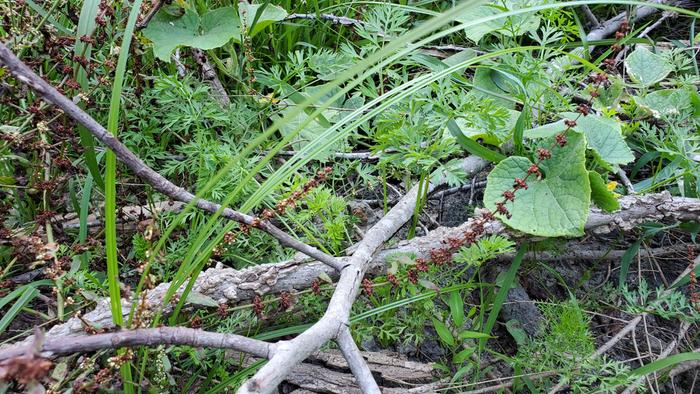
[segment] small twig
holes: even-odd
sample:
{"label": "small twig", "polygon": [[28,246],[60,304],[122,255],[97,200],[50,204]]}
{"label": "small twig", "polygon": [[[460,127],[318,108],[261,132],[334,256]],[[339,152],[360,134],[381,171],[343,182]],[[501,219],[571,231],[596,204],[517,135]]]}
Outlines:
{"label": "small twig", "polygon": [[166,2],[166,0],[157,0],[157,2],[148,14],[144,17],[142,21],[141,21],[136,25],[136,29],[139,30],[144,28],[147,27],[151,20],[158,12]]}
{"label": "small twig", "polygon": [[[691,325],[687,322],[682,322],[680,328],[678,336],[664,349],[657,359],[662,359],[669,356],[678,346],[683,338],[686,334],[688,330]],[[645,375],[639,377],[624,390],[621,394],[630,394],[635,393],[636,389],[647,376]]]}
{"label": "small twig", "polygon": [[636,193],[634,187],[631,182],[623,168],[619,168],[616,174],[626,189],[628,194],[634,194]]}
{"label": "small twig", "polygon": [[[642,313],[627,323],[627,325],[612,338],[594,352],[588,359],[589,360],[595,359],[605,353],[613,347],[629,333],[637,327],[637,326],[648,313]],[[658,295],[658,298],[662,298],[668,295],[672,291],[674,285],[688,274],[690,270],[686,268],[676,279],[671,286]],[[566,385],[562,380],[549,391],[549,394],[553,394],[563,389]],[[669,351],[670,354],[671,345],[664,352]],[[685,335],[685,330],[682,335]]]}
{"label": "small twig", "polygon": [[184,78],[186,74],[186,68],[184,64],[180,61],[180,48],[176,48],[176,49],[173,55],[171,55],[171,58],[176,65],[177,71],[179,78]]}
{"label": "small twig", "polygon": [[227,107],[231,102],[229,97],[220,80],[219,79],[215,69],[211,64],[202,50],[197,48],[192,48],[191,50],[196,62],[200,65],[203,79],[209,83],[215,94],[217,100],[222,107]]}
{"label": "small twig", "polygon": [[591,23],[592,27],[594,28],[598,27],[600,23],[599,22],[597,18],[593,13],[589,7],[589,6],[585,4],[581,6],[580,7],[580,8],[584,14]]}
{"label": "small twig", "polygon": [[338,16],[330,14],[325,13],[321,14],[314,14],[294,13],[287,16],[285,20],[303,19],[312,20],[322,20],[329,21],[335,24],[340,24],[346,26],[359,26],[364,25],[363,21],[342,16]]}

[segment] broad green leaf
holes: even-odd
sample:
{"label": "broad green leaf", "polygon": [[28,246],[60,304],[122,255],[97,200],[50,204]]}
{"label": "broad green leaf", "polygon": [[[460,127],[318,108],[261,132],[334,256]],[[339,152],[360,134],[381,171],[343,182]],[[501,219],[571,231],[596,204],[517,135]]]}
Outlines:
{"label": "broad green leaf", "polygon": [[608,189],[606,184],[600,174],[594,171],[589,171],[589,179],[591,186],[591,198],[594,203],[603,210],[607,212],[612,212],[618,210],[620,206],[619,202],[612,191]]}
{"label": "broad green leaf", "polygon": [[[533,12],[514,16],[487,21],[465,28],[465,36],[476,43],[487,34],[498,31],[502,34],[513,37],[536,31],[540,23],[540,18]],[[510,0],[505,0],[501,1],[497,1],[482,5],[471,10],[465,15],[458,17],[456,21],[463,22],[468,22],[473,20],[492,16],[497,14],[522,8],[533,5],[532,3]]]}
{"label": "broad green leaf", "polygon": [[626,69],[631,79],[635,82],[645,86],[652,85],[661,81],[672,71],[672,66],[664,59],[660,56],[653,53],[644,47],[638,45],[633,52],[626,58],[625,65]]}
{"label": "broad green leaf", "polygon": [[200,17],[193,9],[186,9],[184,15],[178,17],[162,10],[158,13],[143,31],[145,36],[153,42],[154,55],[165,62],[170,62],[170,55],[175,48],[182,46],[194,47],[205,50],[217,48],[222,46],[232,39],[239,43],[240,22],[234,7],[222,7],[208,12]]}
{"label": "broad green leaf", "polygon": [[689,111],[692,107],[690,92],[684,89],[665,89],[652,92],[643,97],[638,97],[634,99],[639,105],[651,112],[654,117],[658,118],[662,116],[677,115]]}
{"label": "broad green leaf", "polygon": [[[511,219],[499,214],[499,216],[506,224],[525,233],[542,236],[579,236],[583,234],[583,228],[588,216],[591,190],[587,171],[585,167],[585,146],[583,137],[576,133],[569,133],[566,146],[552,149],[552,157],[541,162],[540,167],[544,179],[536,179],[533,175],[527,180],[528,188],[519,190],[515,193],[515,201],[505,203],[511,215]],[[512,156],[498,163],[488,176],[484,199],[487,208],[495,212],[495,204],[503,200],[502,192],[513,189],[514,178],[526,178],[528,168],[534,163],[524,157]],[[553,144],[553,139],[548,138],[541,141],[539,147],[550,148]]]}
{"label": "broad green leaf", "polygon": [[459,338],[462,339],[485,339],[492,338],[492,336],[486,334],[481,332],[471,331],[461,331],[459,334]]}
{"label": "broad green leaf", "polygon": [[453,359],[453,363],[457,365],[461,364],[465,361],[473,354],[476,349],[477,348],[466,348],[461,351],[455,355],[454,355]]}
{"label": "broad green leaf", "polygon": [[528,337],[527,332],[523,329],[520,321],[513,319],[506,322],[506,328],[515,341],[518,346],[524,346],[528,341]]}
{"label": "broad green leaf", "polygon": [[[490,68],[481,67],[476,70],[472,81],[474,88],[470,93],[477,97],[482,97],[490,99],[496,103],[506,108],[512,109],[515,105],[513,100],[508,99],[515,90],[510,83],[503,83],[503,75],[497,71]],[[497,83],[498,81],[502,83]]]}
{"label": "broad green leaf", "polygon": [[448,300],[448,304],[450,309],[450,313],[455,326],[459,328],[463,325],[464,321],[464,304],[460,292],[452,292],[449,296]]}
{"label": "broad green leaf", "polygon": [[569,119],[576,119],[577,124],[573,129],[585,135],[588,149],[593,150],[602,160],[611,165],[620,164],[626,164],[634,161],[634,155],[622,136],[620,123],[612,119],[603,117],[596,115],[580,116],[575,113],[564,113],[563,116]]}
{"label": "broad green leaf", "polygon": [[444,323],[434,318],[432,318],[433,324],[436,331],[441,340],[446,344],[451,347],[455,345],[455,341],[450,331]]}
{"label": "broad green leaf", "polygon": [[510,115],[506,124],[494,130],[487,130],[475,127],[471,127],[466,124],[468,122],[463,118],[456,118],[455,121],[462,131],[463,134],[473,140],[477,140],[481,139],[483,143],[496,146],[500,146],[509,139],[517,123],[521,113],[518,111],[512,110],[508,110]]}
{"label": "broad green leaf", "polygon": [[[273,23],[282,20],[288,16],[287,12],[282,8],[268,3],[262,11],[260,16],[255,20],[256,14],[263,5],[261,4],[250,4],[247,2],[239,2],[239,11],[240,19],[243,20],[249,35],[252,37]],[[251,31],[250,27],[253,23],[254,20],[255,23]]]}

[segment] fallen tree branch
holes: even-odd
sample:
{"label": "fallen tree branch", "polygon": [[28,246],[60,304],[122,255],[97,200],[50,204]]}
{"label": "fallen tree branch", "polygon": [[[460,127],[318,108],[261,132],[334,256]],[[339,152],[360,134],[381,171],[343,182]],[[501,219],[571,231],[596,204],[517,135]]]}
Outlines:
{"label": "fallen tree branch", "polygon": [[[275,344],[249,338],[239,335],[213,332],[183,327],[159,327],[127,330],[91,335],[77,335],[62,337],[46,337],[38,350],[42,357],[47,357],[106,349],[115,349],[123,347],[170,345],[186,345],[196,347],[202,347],[224,349],[231,349],[251,354],[258,357],[267,358],[274,354]],[[16,345],[5,348],[0,353],[0,362],[25,354],[28,350],[32,350],[33,343]]]}
{"label": "fallen tree branch", "polygon": [[349,367],[356,379],[358,385],[364,394],[377,394],[381,393],[380,389],[375,380],[369,367],[353,339],[349,327],[345,326],[339,332],[336,341],[343,355],[347,362]]}
{"label": "fallen tree branch", "polygon": [[[291,260],[279,263],[263,264],[239,270],[228,268],[210,268],[202,272],[195,281],[192,292],[204,295],[213,299],[218,303],[240,303],[250,300],[256,295],[307,289],[323,272],[335,280],[338,276],[337,272],[322,263],[299,256]],[[589,231],[604,234],[615,230],[617,225],[628,228],[647,220],[667,221],[699,219],[700,215],[700,200],[675,197],[666,192],[641,196],[626,196],[619,198],[623,209],[612,214],[596,210],[592,212],[585,227]],[[367,267],[367,272],[382,275],[388,262],[396,255],[410,255],[429,259],[431,251],[444,246],[444,240],[461,234],[472,224],[467,222],[455,228],[438,227],[425,236],[399,242],[394,246],[376,253]],[[113,327],[108,299],[98,300],[94,310],[83,315],[83,319],[93,325],[109,329]],[[559,255],[547,252],[538,252],[537,258],[551,259],[564,258],[605,258],[606,250],[580,251],[573,249]],[[65,323],[55,326],[47,333],[47,337],[75,335],[83,331],[82,321],[72,317]],[[162,283],[146,293],[146,305],[162,305],[162,300],[171,283]],[[486,234],[502,234],[507,229],[499,223],[490,223],[486,228]],[[671,250],[664,248],[651,249],[652,255],[663,254]],[[132,303],[123,302],[123,311],[127,317]],[[467,161],[477,169],[478,160],[474,159]],[[348,264],[349,257],[340,257],[342,264]],[[164,313],[169,313],[169,306],[165,306]]]}
{"label": "fallen tree branch", "polygon": [[[274,356],[251,378],[239,388],[238,393],[271,393],[290,371],[327,342],[338,337],[349,324],[350,311],[359,291],[362,279],[368,270],[373,256],[377,249],[395,233],[412,216],[418,195],[418,185],[416,185],[380,220],[368,231],[348,261],[348,266],[341,272],[339,280],[325,313],[318,322],[292,340],[279,342]],[[465,172],[475,172],[474,167],[481,169],[487,164],[481,158],[470,157],[463,162],[473,168]],[[429,191],[436,185],[430,184]]]}
{"label": "fallen tree branch", "polygon": [[[74,103],[33,72],[4,45],[0,42],[0,62],[21,82],[28,86],[45,99],[60,108],[70,117],[82,125],[102,143],[112,150],[121,161],[138,176],[157,190],[175,200],[187,203],[195,201],[194,205],[203,210],[211,213],[215,213],[222,209],[222,205],[203,199],[198,199],[188,191],[174,184],[149,167],[114,136],[101,125]],[[254,224],[258,228],[267,232],[282,244],[297,250],[326,264],[338,270],[345,268],[338,259],[323,252],[294,238],[266,220],[261,222],[251,216],[234,210],[230,208],[223,208],[220,216],[250,226]]]}

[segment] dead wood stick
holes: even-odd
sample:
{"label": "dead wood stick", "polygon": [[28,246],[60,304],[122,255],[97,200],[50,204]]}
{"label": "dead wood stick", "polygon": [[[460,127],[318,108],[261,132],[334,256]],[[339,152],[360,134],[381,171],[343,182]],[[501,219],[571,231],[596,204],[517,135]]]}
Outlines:
{"label": "dead wood stick", "polygon": [[[253,339],[238,335],[225,333],[212,332],[184,327],[159,327],[127,330],[91,335],[79,335],[55,338],[46,338],[37,351],[41,353],[43,357],[47,357],[106,349],[115,349],[123,347],[170,345],[186,345],[196,347],[202,347],[224,349],[231,349],[268,359],[274,354],[275,344]],[[0,353],[0,361],[8,360],[25,354],[34,344],[30,343],[11,346],[3,349]]]}
{"label": "dead wood stick", "polygon": [[[198,199],[188,191],[174,184],[149,167],[114,136],[101,125],[69,99],[63,95],[37,75],[10,51],[4,44],[0,43],[0,62],[21,82],[25,84],[45,99],[60,108],[70,117],[82,125],[101,142],[113,151],[120,160],[139,177],[160,192],[178,201],[188,203],[194,200],[197,207],[207,212],[214,213],[222,209],[222,205],[203,199]],[[290,247],[333,267],[338,270],[342,270],[343,266],[338,259],[323,252],[294,238],[269,222],[264,221],[257,224],[257,228],[266,231],[284,245]],[[223,208],[220,216],[249,226],[259,222],[254,217],[234,210],[230,208]]]}
{"label": "dead wood stick", "polygon": [[214,96],[222,107],[226,107],[230,105],[231,101],[216,72],[216,69],[211,64],[202,50],[197,48],[192,48],[191,51],[196,61],[201,68],[203,79],[209,83],[214,92]]}

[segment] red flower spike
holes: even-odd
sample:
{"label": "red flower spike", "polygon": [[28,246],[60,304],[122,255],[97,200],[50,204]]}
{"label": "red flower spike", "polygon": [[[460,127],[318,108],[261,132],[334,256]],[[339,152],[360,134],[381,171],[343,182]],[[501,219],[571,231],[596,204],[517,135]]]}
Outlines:
{"label": "red flower spike", "polygon": [[515,196],[513,192],[514,191],[504,191],[502,195],[506,201],[511,201],[512,203],[515,199]]}
{"label": "red flower spike", "polygon": [[511,217],[511,216],[508,210],[503,202],[497,202],[496,204],[497,212],[504,215],[509,218]]}
{"label": "red flower spike", "polygon": [[288,292],[283,292],[281,293],[280,294],[280,306],[281,310],[285,311],[289,309],[291,306],[291,294]]}
{"label": "red flower spike", "polygon": [[258,319],[262,319],[262,313],[264,308],[261,297],[260,296],[256,294],[252,301],[253,306],[253,310],[256,315]]}
{"label": "red flower spike", "polygon": [[421,272],[427,272],[428,270],[428,266],[426,260],[422,258],[417,258],[415,261],[416,265],[416,269]]}
{"label": "red flower spike", "polygon": [[365,293],[368,295],[366,296],[371,296],[373,293],[373,285],[372,281],[367,278],[364,278],[361,284]]}
{"label": "red flower spike", "polygon": [[529,189],[525,180],[520,178],[515,178],[513,187],[514,187],[515,190],[524,189]]}
{"label": "red flower spike", "polygon": [[66,83],[66,86],[72,89],[77,90],[80,88],[80,84],[75,80],[71,78],[71,79],[66,80],[65,85]]}
{"label": "red flower spike", "polygon": [[[482,218],[486,221],[491,221],[495,220],[495,217],[493,213],[489,211],[482,213]],[[537,168],[534,164],[533,166],[536,168]],[[539,171],[540,170],[536,171],[539,172]],[[532,166],[531,167],[532,169]]]}
{"label": "red flower spike", "polygon": [[626,35],[625,33],[621,31],[617,31],[615,34],[615,38],[616,40],[620,40],[624,38]]}
{"label": "red flower spike", "polygon": [[90,44],[94,44],[95,42],[94,38],[88,35],[84,35],[80,37],[80,41],[84,43]]}
{"label": "red flower spike", "polygon": [[561,134],[557,134],[555,138],[557,143],[560,147],[564,147],[567,143],[567,139],[566,139],[565,135]]}
{"label": "red flower spike", "polygon": [[592,90],[590,93],[591,97],[594,98],[599,97],[599,92],[596,90]]}
{"label": "red flower spike", "polygon": [[542,148],[538,148],[537,151],[538,156],[539,160],[543,160],[551,158],[552,154],[551,153],[548,149]]}
{"label": "red flower spike", "polygon": [[312,291],[315,295],[319,296],[321,292],[319,280],[317,279],[315,279],[312,283],[311,285]]}
{"label": "red flower spike", "polygon": [[587,116],[590,112],[590,107],[586,104],[579,104],[577,108],[576,107],[576,112],[577,112],[583,115],[583,116]]}
{"label": "red flower spike", "polygon": [[577,124],[575,120],[571,119],[566,119],[564,122],[564,123],[567,127],[568,128],[572,128],[576,126]]}
{"label": "red flower spike", "polygon": [[407,272],[407,277],[410,283],[415,284],[417,284],[418,280],[418,274],[416,270],[414,269],[409,269]]}
{"label": "red flower spike", "polygon": [[394,274],[388,273],[387,276],[387,281],[392,284],[393,287],[396,287],[398,284],[398,280],[396,276]]}

